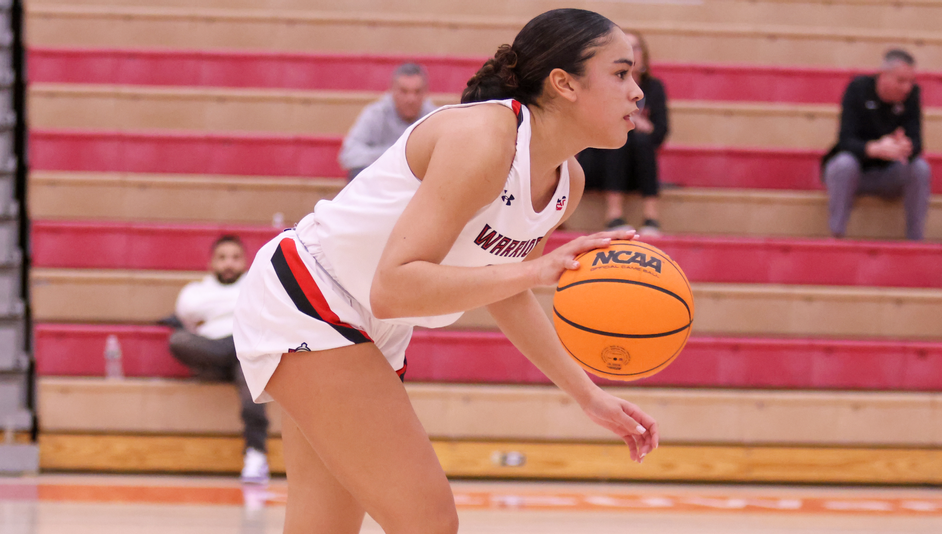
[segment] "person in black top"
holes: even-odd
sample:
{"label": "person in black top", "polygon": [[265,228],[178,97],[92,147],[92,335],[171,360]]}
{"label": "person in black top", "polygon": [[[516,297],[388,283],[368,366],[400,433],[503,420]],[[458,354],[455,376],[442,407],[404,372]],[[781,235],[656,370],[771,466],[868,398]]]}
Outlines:
{"label": "person in black top", "polygon": [[915,84],[915,62],[912,56],[903,50],[893,49],[885,54],[880,72],[876,75],[856,77],[849,85],[843,97],[839,140],[823,159],[823,179],[829,195],[829,224],[831,234],[836,237],[844,237],[854,198],[859,195],[875,195],[887,198],[902,197],[906,214],[906,238],[912,240],[922,240],[930,195],[931,168],[922,156],[922,123],[919,86]]}
{"label": "person in black top", "polygon": [[639,104],[639,111],[631,116],[636,128],[628,134],[627,143],[620,149],[609,150],[589,148],[582,152],[578,158],[585,171],[587,189],[600,189],[605,192],[606,204],[606,227],[614,229],[628,227],[623,212],[625,191],[641,191],[643,224],[639,231],[640,236],[655,237],[660,235],[658,209],[659,186],[656,151],[663,143],[669,131],[665,89],[661,81],[651,75],[649,50],[641,35],[635,32],[625,31],[635,51],[635,63],[632,74],[645,96]]}

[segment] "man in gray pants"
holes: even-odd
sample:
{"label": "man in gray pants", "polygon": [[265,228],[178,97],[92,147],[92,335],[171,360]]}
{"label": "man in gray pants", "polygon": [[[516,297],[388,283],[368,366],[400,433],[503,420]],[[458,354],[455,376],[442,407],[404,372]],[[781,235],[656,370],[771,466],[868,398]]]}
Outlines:
{"label": "man in gray pants", "polygon": [[903,50],[894,49],[886,53],[879,73],[874,76],[859,76],[850,83],[843,98],[839,138],[837,144],[824,158],[823,177],[829,196],[829,225],[832,236],[844,237],[855,197],[859,195],[874,195],[886,198],[902,198],[906,215],[906,238],[912,240],[922,240],[930,197],[931,168],[922,156],[922,117],[919,86],[915,84],[915,62],[912,56]]}
{"label": "man in gray pants", "polygon": [[264,404],[254,404],[237,357],[233,340],[233,315],[243,273],[247,270],[244,246],[237,236],[223,235],[213,244],[210,265],[211,273],[201,280],[186,285],[178,296],[175,313],[178,327],[169,339],[170,351],[175,358],[192,369],[195,377],[203,380],[234,382],[238,390],[242,408],[241,413],[244,424],[245,451],[242,481],[249,483],[266,483],[270,477],[266,453],[268,422]]}

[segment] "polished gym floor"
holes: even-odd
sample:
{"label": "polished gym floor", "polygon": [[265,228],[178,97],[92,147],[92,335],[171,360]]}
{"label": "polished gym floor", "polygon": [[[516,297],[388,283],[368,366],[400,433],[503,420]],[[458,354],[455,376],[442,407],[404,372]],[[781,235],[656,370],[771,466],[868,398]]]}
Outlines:
{"label": "polished gym floor", "polygon": [[[884,533],[942,533],[942,489],[916,488],[850,488],[816,487],[490,482],[455,481],[453,485],[464,534],[590,533],[594,534],[783,533]],[[275,478],[268,487],[242,486],[232,478],[162,476],[44,475],[35,477],[0,478],[0,532],[6,534],[276,534],[282,531],[286,482]],[[362,533],[382,533],[378,525],[367,517]]]}

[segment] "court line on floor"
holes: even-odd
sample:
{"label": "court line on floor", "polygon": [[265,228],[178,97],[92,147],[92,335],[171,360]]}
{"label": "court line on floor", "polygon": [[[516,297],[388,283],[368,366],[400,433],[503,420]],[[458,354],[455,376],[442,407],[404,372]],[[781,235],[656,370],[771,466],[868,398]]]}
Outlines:
{"label": "court line on floor", "polygon": [[[823,497],[769,496],[753,497],[738,495],[682,495],[665,492],[639,493],[614,492],[528,491],[469,491],[455,490],[456,505],[461,509],[494,510],[506,509],[523,510],[703,512],[797,513],[802,514],[827,513],[874,515],[942,516],[942,498],[884,498],[872,496],[860,497]],[[280,506],[286,502],[285,488],[268,488],[264,486],[166,486],[55,484],[0,484],[0,500],[31,500],[51,502],[123,503]]]}

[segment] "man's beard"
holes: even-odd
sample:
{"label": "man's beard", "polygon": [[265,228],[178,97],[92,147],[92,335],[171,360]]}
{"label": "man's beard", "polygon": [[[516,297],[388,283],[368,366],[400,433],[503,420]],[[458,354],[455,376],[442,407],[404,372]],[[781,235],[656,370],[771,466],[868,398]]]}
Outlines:
{"label": "man's beard", "polygon": [[238,281],[243,273],[219,272],[214,274],[221,285],[229,285],[233,284]]}

